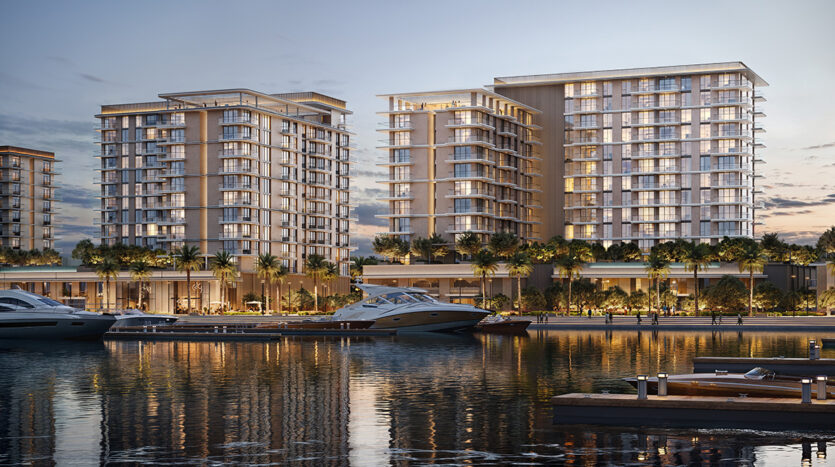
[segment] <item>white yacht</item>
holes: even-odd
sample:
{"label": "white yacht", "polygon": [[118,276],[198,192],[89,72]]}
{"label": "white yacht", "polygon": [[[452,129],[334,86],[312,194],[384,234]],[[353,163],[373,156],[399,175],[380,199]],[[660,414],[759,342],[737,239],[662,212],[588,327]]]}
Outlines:
{"label": "white yacht", "polygon": [[118,311],[113,313],[116,319],[116,323],[112,326],[115,328],[135,326],[155,326],[172,324],[178,320],[178,317],[172,315],[156,314],[149,314],[137,309],[127,309]]}
{"label": "white yacht", "polygon": [[368,294],[367,298],[337,310],[332,319],[338,321],[375,321],[370,329],[395,329],[399,331],[450,331],[473,327],[491,312],[470,305],[443,303],[426,294],[425,290],[414,288],[406,288],[372,285],[358,285],[358,287]]}
{"label": "white yacht", "polygon": [[71,308],[51,299],[19,289],[0,290],[0,339],[60,339],[93,340],[99,339],[116,321],[116,317]]}

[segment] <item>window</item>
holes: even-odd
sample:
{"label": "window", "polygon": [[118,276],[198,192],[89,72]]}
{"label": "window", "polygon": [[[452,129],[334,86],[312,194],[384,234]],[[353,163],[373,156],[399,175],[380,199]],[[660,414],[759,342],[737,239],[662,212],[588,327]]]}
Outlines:
{"label": "window", "polygon": [[691,78],[689,77],[682,77],[681,80],[681,84],[680,89],[683,91],[690,91],[691,89]]}

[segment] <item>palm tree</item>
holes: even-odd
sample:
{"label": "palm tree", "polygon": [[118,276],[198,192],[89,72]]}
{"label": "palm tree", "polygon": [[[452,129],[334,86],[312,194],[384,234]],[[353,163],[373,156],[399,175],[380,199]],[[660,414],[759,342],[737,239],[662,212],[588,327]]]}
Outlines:
{"label": "palm tree", "polygon": [[[327,282],[330,295],[333,295],[332,281],[338,278],[339,274],[338,267],[335,263],[330,262],[326,262],[325,270],[322,275],[322,280]],[[327,311],[327,300],[325,306],[325,311]]]}
{"label": "palm tree", "polygon": [[712,260],[712,252],[709,245],[701,243],[697,244],[694,242],[685,250],[682,260],[686,271],[693,271],[694,275],[694,309],[697,316],[699,311],[699,294],[698,271],[706,269]]}
{"label": "palm tree", "polygon": [[517,252],[519,248],[519,239],[515,234],[508,232],[499,232],[492,235],[488,244],[488,249],[495,255],[501,258],[509,258]]}
{"label": "palm tree", "polygon": [[105,280],[105,286],[104,294],[105,298],[105,306],[108,312],[110,308],[109,297],[109,284],[111,279],[117,278],[119,270],[118,264],[107,256],[103,261],[96,265],[96,273],[100,280]]}
{"label": "palm tree", "polygon": [[437,233],[433,233],[428,239],[430,247],[430,264],[432,257],[444,257],[449,254],[449,249],[445,240]]}
{"label": "palm tree", "polygon": [[187,280],[187,313],[191,313],[191,272],[199,270],[202,263],[201,254],[199,248],[196,246],[183,245],[181,248],[177,249],[172,252],[176,259],[176,266],[177,270],[186,272]]}
{"label": "palm tree", "polygon": [[769,259],[764,252],[761,246],[755,242],[751,242],[740,252],[734,258],[738,264],[739,272],[749,272],[749,289],[748,312],[749,316],[753,316],[754,272],[761,273]]}
{"label": "palm tree", "polygon": [[305,274],[314,280],[314,304],[315,312],[318,312],[318,282],[327,271],[327,261],[321,255],[313,254],[307,257],[305,264]]}
{"label": "palm tree", "polygon": [[269,308],[272,287],[275,273],[280,264],[278,258],[275,256],[265,252],[258,255],[255,266],[258,277],[267,281],[266,306],[265,307],[268,313],[270,310],[270,306]]}
{"label": "palm tree", "polygon": [[131,280],[138,282],[138,307],[142,310],[143,300],[143,290],[144,282],[151,277],[152,273],[149,263],[144,260],[139,260],[132,263],[130,267]]}
{"label": "palm tree", "polygon": [[379,261],[373,257],[355,256],[350,258],[351,261],[350,266],[350,274],[353,281],[355,282],[359,280],[363,273],[363,267],[366,265],[376,265]]}
{"label": "palm tree", "polygon": [[467,256],[472,256],[478,253],[482,247],[481,239],[473,232],[468,231],[461,234],[457,237],[455,244],[455,249],[462,257]]}
{"label": "palm tree", "polygon": [[273,274],[273,278],[278,284],[278,300],[277,298],[278,306],[278,313],[281,314],[281,288],[289,273],[289,268],[282,264],[275,270]]}
{"label": "palm tree", "polygon": [[[653,280],[654,279],[656,283],[656,300],[659,311],[661,307],[660,296],[660,282],[668,277],[670,273],[670,261],[665,256],[658,254],[651,254],[645,266],[649,280]],[[652,302],[650,298],[649,313],[652,313]]]}
{"label": "palm tree", "polygon": [[574,278],[579,278],[585,261],[578,256],[569,252],[558,257],[555,263],[560,277],[568,280],[568,293],[567,308],[569,314],[571,310],[572,288],[572,282]]}
{"label": "palm tree", "polygon": [[482,302],[484,302],[486,297],[486,277],[495,275],[498,268],[498,259],[488,250],[482,249],[472,255],[472,262],[471,266],[475,276],[481,278]]}
{"label": "palm tree", "polygon": [[221,250],[215,253],[212,259],[210,267],[215,277],[219,281],[221,289],[221,314],[223,314],[226,296],[226,287],[237,279],[237,267],[232,256],[229,252]]}
{"label": "palm tree", "polygon": [[522,310],[521,295],[521,277],[528,277],[533,271],[532,261],[528,255],[524,253],[516,253],[508,260],[508,272],[511,276],[515,276],[517,280],[518,312]]}

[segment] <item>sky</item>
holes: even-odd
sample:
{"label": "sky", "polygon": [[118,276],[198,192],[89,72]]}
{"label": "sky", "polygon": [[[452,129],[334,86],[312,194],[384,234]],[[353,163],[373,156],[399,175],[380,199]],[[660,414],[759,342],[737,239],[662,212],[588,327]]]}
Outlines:
{"label": "sky", "polygon": [[383,170],[375,166],[378,121],[386,103],[375,95],[396,92],[479,87],[491,83],[494,76],[503,76],[734,61],[742,61],[766,80],[765,162],[760,182],[767,210],[761,211],[759,232],[778,232],[787,242],[812,243],[835,222],[835,27],[835,1],[709,1],[688,2],[432,1],[409,2],[323,1],[202,1],[84,2],[0,1],[0,143],[53,151],[60,160],[58,246],[67,255],[78,240],[96,235],[92,222],[96,208],[94,117],[102,104],[153,101],[159,93],[243,87],[269,93],[313,90],[346,100],[353,116],[356,150],[357,254],[368,254],[373,233],[384,230],[385,222],[374,217],[385,209],[375,198],[382,193]]}

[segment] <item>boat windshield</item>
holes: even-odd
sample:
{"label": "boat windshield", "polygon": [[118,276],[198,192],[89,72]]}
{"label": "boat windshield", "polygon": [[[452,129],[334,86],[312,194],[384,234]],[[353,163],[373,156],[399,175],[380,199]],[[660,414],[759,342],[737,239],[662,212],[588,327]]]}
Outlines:
{"label": "boat windshield", "polygon": [[399,292],[387,294],[383,296],[386,300],[396,305],[410,304],[415,303],[418,301],[407,293]]}
{"label": "boat windshield", "polygon": [[757,367],[744,374],[745,379],[766,380],[770,380],[774,379],[775,373],[774,371],[760,367]]}
{"label": "boat windshield", "polygon": [[424,302],[435,302],[435,300],[431,297],[425,294],[413,292],[408,295],[417,301]]}

